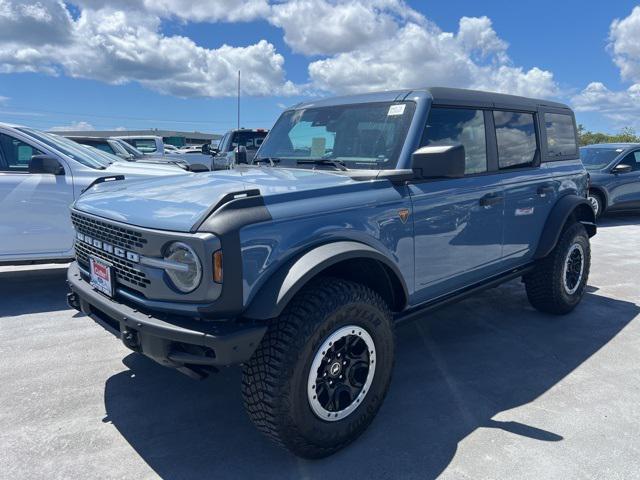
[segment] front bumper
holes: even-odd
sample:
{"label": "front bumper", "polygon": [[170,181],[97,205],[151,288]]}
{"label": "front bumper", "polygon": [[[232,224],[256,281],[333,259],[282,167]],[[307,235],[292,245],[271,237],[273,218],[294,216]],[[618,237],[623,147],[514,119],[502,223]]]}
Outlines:
{"label": "front bumper", "polygon": [[69,266],[67,277],[71,291],[69,304],[86,314],[113,334],[119,337],[128,348],[143,354],[163,365],[179,369],[206,366],[223,366],[242,363],[248,361],[266,332],[266,325],[256,324],[244,324],[229,320],[225,321],[205,321],[169,315],[162,318],[142,312],[112,299],[95,290],[83,278],[76,261]]}

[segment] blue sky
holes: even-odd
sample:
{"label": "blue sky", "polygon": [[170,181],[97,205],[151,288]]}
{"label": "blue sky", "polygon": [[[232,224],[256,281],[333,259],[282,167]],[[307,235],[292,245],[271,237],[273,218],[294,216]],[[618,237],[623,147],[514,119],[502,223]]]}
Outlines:
{"label": "blue sky", "polygon": [[[220,133],[235,125],[234,71],[243,69],[242,125],[248,127],[270,127],[284,106],[312,96],[376,89],[432,85],[452,85],[559,99],[576,107],[578,120],[592,130],[615,131],[628,124],[640,131],[640,49],[635,46],[640,35],[640,9],[636,2],[620,0],[612,2],[547,1],[530,2],[459,0],[450,2],[385,0],[364,1],[296,0],[267,4],[267,0],[230,1],[142,0],[102,2],[98,0],[78,0],[75,5],[42,0],[37,3],[11,0],[0,0],[7,8],[0,15],[0,119],[7,122],[25,124],[44,129],[77,125],[99,129],[129,128],[159,128]],[[461,17],[471,18],[463,27]]]}

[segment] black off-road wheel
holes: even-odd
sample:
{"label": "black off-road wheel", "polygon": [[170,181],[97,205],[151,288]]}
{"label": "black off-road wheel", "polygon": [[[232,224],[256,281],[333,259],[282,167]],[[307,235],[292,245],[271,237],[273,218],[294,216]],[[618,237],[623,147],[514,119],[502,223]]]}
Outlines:
{"label": "black off-road wheel", "polygon": [[524,276],[524,281],[529,302],[538,310],[547,313],[562,315],[571,312],[577,305],[583,297],[588,278],[590,266],[590,245],[588,235],[583,225],[579,223],[572,223],[565,228],[554,250],[546,257],[540,261],[533,271]]}
{"label": "black off-road wheel", "polygon": [[304,287],[292,300],[280,317],[272,321],[261,343],[243,371],[242,391],[245,407],[251,419],[258,429],[276,443],[305,458],[320,458],[333,454],[357,438],[369,425],[377,413],[384,399],[390,383],[394,360],[394,335],[391,313],[388,306],[378,294],[361,284],[334,278],[321,278]]}

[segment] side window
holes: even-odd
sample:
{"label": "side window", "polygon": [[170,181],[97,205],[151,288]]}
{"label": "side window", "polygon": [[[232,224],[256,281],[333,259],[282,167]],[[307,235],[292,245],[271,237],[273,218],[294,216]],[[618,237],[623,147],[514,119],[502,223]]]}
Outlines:
{"label": "side window", "polygon": [[499,169],[520,168],[533,165],[538,148],[533,114],[504,111],[494,111],[494,118],[498,151]]}
{"label": "side window", "polygon": [[111,154],[115,154],[115,152],[111,146],[108,143],[104,142],[89,142],[88,144],[98,149]]}
{"label": "side window", "polygon": [[544,113],[544,120],[547,139],[547,154],[550,158],[577,154],[577,149],[576,136],[573,117],[566,114]]}
{"label": "side window", "polygon": [[28,172],[29,163],[32,156],[42,154],[39,150],[15,138],[5,134],[0,133],[0,147],[1,153],[0,170],[11,172]]}
{"label": "side window", "polygon": [[487,159],[484,114],[482,110],[449,108],[441,108],[433,107],[430,113],[426,128],[423,135],[422,146],[437,145],[451,145],[460,144],[464,145],[466,158],[465,169],[465,174],[473,174],[487,172]]}
{"label": "side window", "polygon": [[144,153],[152,153],[157,151],[156,141],[152,139],[133,139],[134,146],[139,150]]}
{"label": "side window", "polygon": [[632,171],[640,171],[640,151],[635,151],[626,155],[619,163],[620,164],[628,165],[632,167]]}

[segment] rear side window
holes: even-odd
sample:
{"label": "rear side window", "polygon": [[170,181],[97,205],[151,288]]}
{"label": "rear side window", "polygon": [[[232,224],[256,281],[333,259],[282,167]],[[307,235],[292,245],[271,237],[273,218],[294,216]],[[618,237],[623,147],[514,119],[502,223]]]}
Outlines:
{"label": "rear side window", "polygon": [[520,168],[534,165],[536,154],[538,147],[534,119],[534,115],[530,113],[524,113],[504,111],[494,111],[494,118],[498,151],[499,169]]}
{"label": "rear side window", "polygon": [[547,154],[549,158],[568,156],[577,154],[576,134],[574,124],[573,117],[567,114],[545,113],[544,119],[547,141]]}
{"label": "rear side window", "polygon": [[152,139],[132,139],[131,141],[135,147],[139,150],[144,153],[152,153],[157,151],[156,141]]}
{"label": "rear side window", "polygon": [[422,146],[454,145],[461,144],[465,147],[465,174],[474,174],[487,172],[487,159],[484,114],[482,110],[469,109],[441,108],[433,107],[430,113],[422,141]]}

